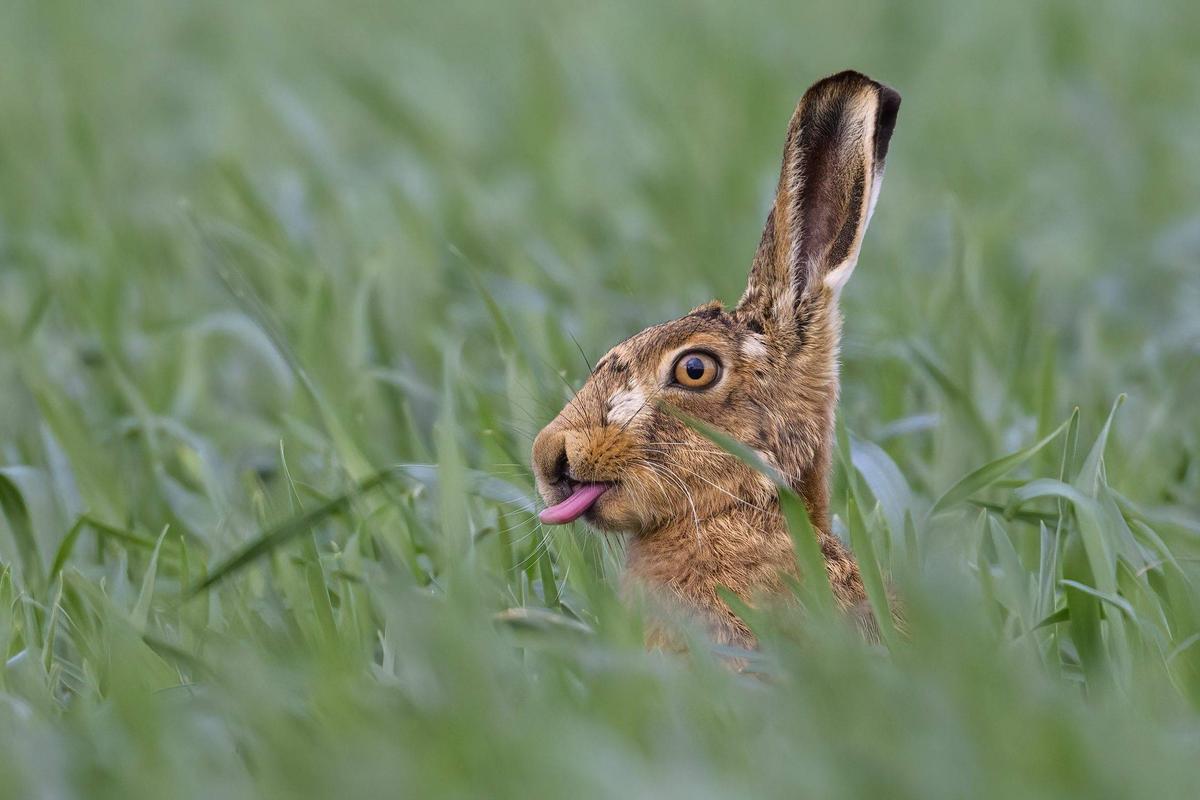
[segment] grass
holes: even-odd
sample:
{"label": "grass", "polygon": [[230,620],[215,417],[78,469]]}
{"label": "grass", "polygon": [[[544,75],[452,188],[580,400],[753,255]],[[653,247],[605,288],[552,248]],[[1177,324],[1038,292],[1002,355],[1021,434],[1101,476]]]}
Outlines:
{"label": "grass", "polygon": [[[338,4],[257,2],[81,4],[16,0],[0,11],[0,589],[0,792],[11,797],[490,796],[1191,796],[1200,773],[1200,434],[1196,263],[1200,254],[1200,56],[1194,3],[1053,2],[1039,5],[853,2],[821,9],[780,2]],[[639,613],[618,603],[619,543],[578,529],[535,528],[527,447],[600,353],[624,336],[714,297],[736,300],[765,215],[788,113],[809,81],[850,65],[897,86],[905,98],[878,213],[844,302],[847,320],[835,496],[839,530],[906,601],[909,635],[872,648],[820,613],[751,616],[765,646],[753,665],[766,679],[731,675],[702,646],[686,660],[642,652]]]}

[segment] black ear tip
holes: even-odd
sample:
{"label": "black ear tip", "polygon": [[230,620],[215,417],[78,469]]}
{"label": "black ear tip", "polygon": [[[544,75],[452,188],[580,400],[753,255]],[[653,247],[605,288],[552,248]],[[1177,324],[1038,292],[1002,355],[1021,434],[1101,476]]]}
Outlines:
{"label": "black ear tip", "polygon": [[900,94],[890,87],[877,83],[879,94],[879,104],[876,123],[875,146],[875,158],[877,163],[882,162],[886,157],[889,143],[895,127],[901,100]]}
{"label": "black ear tip", "polygon": [[888,143],[892,142],[892,134],[896,126],[896,117],[900,112],[900,93],[890,86],[882,84],[853,70],[847,70],[820,80],[809,89],[809,94],[818,97],[838,96],[848,92],[867,91],[874,90],[880,99],[880,105],[875,115],[875,163],[882,163],[888,154]]}
{"label": "black ear tip", "polygon": [[879,103],[876,117],[875,156],[877,162],[883,161],[886,156],[889,143],[894,130],[901,101],[901,95],[892,88],[876,81],[864,74],[853,70],[845,70],[825,78],[812,85],[806,94],[817,102],[824,98],[837,97],[856,92],[873,90],[878,95]]}
{"label": "black ear tip", "polygon": [[819,96],[829,94],[838,94],[860,90],[868,86],[877,86],[878,84],[865,75],[854,70],[846,70],[828,76],[816,82],[809,88],[806,94]]}

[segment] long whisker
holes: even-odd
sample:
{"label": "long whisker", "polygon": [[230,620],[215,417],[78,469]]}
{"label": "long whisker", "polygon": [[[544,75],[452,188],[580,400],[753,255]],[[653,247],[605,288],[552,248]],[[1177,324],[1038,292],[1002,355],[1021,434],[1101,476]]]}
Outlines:
{"label": "long whisker", "polygon": [[[688,452],[711,455],[737,460],[737,457],[723,450],[717,449],[716,450],[695,446],[669,447],[661,447],[661,445],[676,445],[680,443],[671,443],[657,442],[640,445],[643,450],[654,452],[664,455],[672,454],[678,451]],[[788,472],[772,464],[772,466],[778,475],[787,479],[791,484],[799,484],[802,480],[800,474]]]}
{"label": "long whisker", "polygon": [[693,496],[683,480],[668,467],[664,465],[655,465],[645,460],[644,465],[676,485],[680,490],[688,502],[691,509],[695,528],[697,546],[701,545],[701,536],[698,512],[696,508]]}
{"label": "long whisker", "polygon": [[702,474],[682,464],[676,464],[675,467],[686,470],[690,474],[724,494],[736,502],[744,505],[752,509],[762,512],[767,512],[769,509],[764,508],[750,502],[745,499],[734,494],[718,484],[706,477]]}
{"label": "long whisker", "polygon": [[513,546],[518,546],[522,545],[529,539],[543,529],[543,525],[537,517],[534,517],[513,529],[518,530],[532,523],[532,527],[527,532],[516,538],[512,542]]}
{"label": "long whisker", "polygon": [[668,493],[667,489],[659,475],[657,470],[654,465],[645,459],[635,458],[634,462],[646,467],[649,472],[648,477],[652,478],[658,486],[662,496],[666,497]]}
{"label": "long whisker", "polygon": [[543,534],[541,538],[527,557],[514,566],[514,571],[520,571],[525,569],[539,559],[543,553],[549,553],[549,537],[544,535],[544,526],[539,522],[537,528],[529,534],[541,531]]}
{"label": "long whisker", "polygon": [[590,375],[594,375],[595,371],[591,363],[587,357],[582,346],[574,335],[574,334],[568,331],[568,334],[576,346],[588,369]]}
{"label": "long whisker", "polygon": [[[514,382],[525,391],[528,399],[538,404],[543,415],[557,413],[557,409],[543,397],[541,392],[536,392],[530,384],[515,377]],[[487,396],[495,398],[509,403],[530,417],[531,421],[540,426],[540,421],[524,405],[517,403],[509,392],[492,389],[482,389],[481,393]]]}
{"label": "long whisker", "polygon": [[[522,529],[529,525],[538,519],[537,514],[533,514],[524,520],[513,524],[504,528],[498,529],[497,533],[511,533]],[[521,537],[523,538],[512,541],[514,545],[518,544],[526,537]]]}
{"label": "long whisker", "polygon": [[[543,364],[562,380],[568,391],[568,396],[566,404],[558,410],[541,398],[543,392],[536,391],[526,382],[515,379],[516,384],[525,390],[531,399],[535,400],[551,418],[559,413],[566,413],[569,407],[576,417],[568,417],[574,423],[582,426],[586,420],[583,410],[574,405],[577,392],[560,372],[543,359]],[[540,430],[544,423],[539,419],[534,419],[525,408],[513,403],[524,412]],[[490,394],[502,394],[494,391]]]}
{"label": "long whisker", "polygon": [[559,377],[570,392],[570,396],[564,411],[568,408],[572,408],[579,415],[579,419],[573,420],[577,425],[583,426],[587,419],[586,414],[583,409],[576,405],[576,401],[578,398],[578,392],[559,371],[554,369],[551,365],[547,364],[555,374]]}

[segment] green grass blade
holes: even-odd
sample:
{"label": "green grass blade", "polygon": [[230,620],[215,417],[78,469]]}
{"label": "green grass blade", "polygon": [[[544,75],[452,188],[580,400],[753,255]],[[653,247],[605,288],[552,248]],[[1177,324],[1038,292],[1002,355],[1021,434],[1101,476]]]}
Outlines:
{"label": "green grass blade", "polygon": [[155,546],[143,576],[140,592],[131,612],[131,623],[140,634],[145,632],[155,588],[158,569],[159,555],[162,545],[169,530],[169,526],[164,526]]}
{"label": "green grass blade", "polygon": [[1101,521],[1102,509],[1098,503],[1075,487],[1053,479],[1038,479],[1015,491],[1005,512],[1014,511],[1025,503],[1041,498],[1060,498],[1070,503],[1079,522],[1079,532],[1099,590],[1106,593],[1114,593],[1116,589],[1116,565],[1113,547]]}
{"label": "green grass blade", "polygon": [[1102,480],[1102,464],[1113,422],[1117,412],[1127,397],[1122,394],[1117,397],[1103,426],[1081,468],[1078,476],[1073,484],[1090,495],[1095,496]]}
{"label": "green grass blade", "polygon": [[56,550],[49,575],[51,582],[61,573],[73,551],[79,536],[87,524],[87,516],[82,516],[76,520]]}
{"label": "green grass blade", "polygon": [[29,512],[22,493],[17,485],[4,472],[0,470],[0,510],[6,519],[21,561],[22,571],[26,581],[33,587],[40,587],[44,581],[44,570],[34,533]]}
{"label": "green grass blade", "polygon": [[56,645],[60,618],[62,614],[63,583],[60,577],[55,586],[55,591],[50,604],[50,613],[41,649],[43,671],[48,675],[52,673],[56,656]]}
{"label": "green grass blade", "polygon": [[1063,587],[1069,587],[1090,595],[1122,611],[1132,619],[1136,619],[1137,615],[1131,604],[1117,593],[1104,592],[1076,581],[1064,578],[1060,583]]}
{"label": "green grass blade", "polygon": [[911,514],[915,503],[912,491],[901,470],[883,448],[872,442],[850,435],[849,440],[851,463],[865,481],[875,499],[879,503],[893,539],[898,540],[904,535],[904,522],[906,515]]}
{"label": "green grass blade", "polygon": [[850,530],[850,541],[860,572],[869,603],[883,642],[890,649],[894,649],[897,643],[897,635],[884,578],[876,556],[873,543],[853,496],[848,498],[847,525]]}
{"label": "green grass blade", "polygon": [[1071,424],[1069,419],[1044,438],[1030,446],[988,463],[972,472],[953,485],[934,503],[930,513],[933,514],[962,502],[978,492],[990,486],[1013,470],[1029,460],[1058,437]]}
{"label": "green grass blade", "polygon": [[205,578],[186,592],[186,597],[192,597],[216,585],[300,535],[310,531],[317,525],[347,509],[354,500],[383,485],[394,478],[395,470],[382,470],[361,482],[351,490],[336,497],[317,507],[288,519],[264,532],[226,559],[215,566]]}
{"label": "green grass blade", "polygon": [[747,446],[724,433],[669,406],[663,405],[664,410],[680,419],[724,450],[759,472],[771,478],[776,485],[780,506],[789,530],[804,579],[801,584],[808,598],[818,613],[835,607],[824,558],[820,551],[816,535],[803,503],[783,477]]}
{"label": "green grass blade", "polygon": [[787,524],[800,570],[802,596],[817,615],[827,615],[837,607],[829,580],[825,559],[821,552],[817,534],[811,523],[803,502],[791,489],[779,488],[778,493],[781,511]]}
{"label": "green grass blade", "polygon": [[549,608],[559,608],[561,601],[550,552],[550,543],[544,531],[539,549],[538,565],[544,603]]}

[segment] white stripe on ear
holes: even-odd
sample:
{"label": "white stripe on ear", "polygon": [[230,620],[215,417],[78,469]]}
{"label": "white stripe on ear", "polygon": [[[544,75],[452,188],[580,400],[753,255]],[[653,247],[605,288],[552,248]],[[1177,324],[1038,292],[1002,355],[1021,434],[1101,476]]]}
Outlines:
{"label": "white stripe on ear", "polygon": [[[852,249],[848,257],[826,274],[823,282],[825,287],[837,298],[848,281],[857,263],[861,242],[861,238],[856,246]],[[883,170],[879,168],[873,180],[865,216],[862,222],[862,235],[864,235],[872,217],[883,180]]]}
{"label": "white stripe on ear", "polygon": [[880,193],[884,172],[884,164],[881,162],[875,165],[875,175],[872,184],[871,193],[869,198],[864,226],[864,228],[869,224],[875,209],[877,199]]}
{"label": "white stripe on ear", "polygon": [[835,298],[839,297],[842,290],[849,279],[857,263],[857,252],[845,260],[827,274],[823,281],[825,287],[832,293]]}

